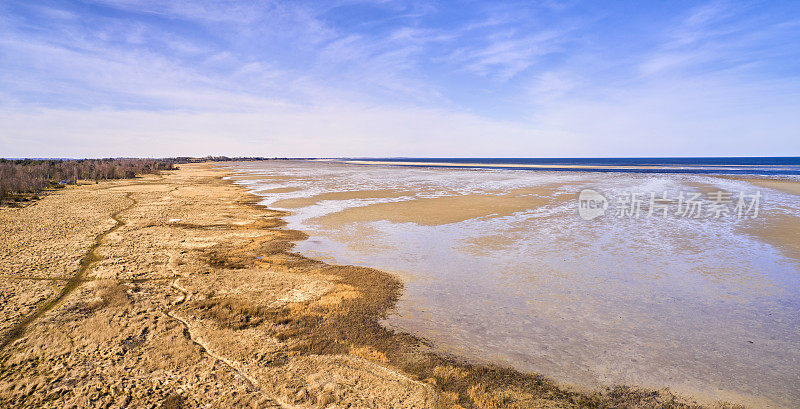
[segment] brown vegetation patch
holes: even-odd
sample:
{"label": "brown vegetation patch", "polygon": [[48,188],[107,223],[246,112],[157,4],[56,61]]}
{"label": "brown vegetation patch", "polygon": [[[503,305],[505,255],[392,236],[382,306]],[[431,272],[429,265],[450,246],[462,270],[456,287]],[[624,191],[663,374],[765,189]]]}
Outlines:
{"label": "brown vegetation patch", "polygon": [[99,280],[95,282],[97,297],[91,300],[86,307],[87,311],[92,311],[107,307],[118,307],[130,304],[130,300],[127,292],[129,288],[128,284],[121,283],[115,280]]}
{"label": "brown vegetation patch", "polygon": [[189,305],[195,314],[204,319],[211,319],[221,327],[237,330],[253,327],[261,324],[266,320],[277,322],[291,322],[288,311],[261,306],[257,304],[233,299],[221,299],[214,298],[206,300],[198,301]]}
{"label": "brown vegetation patch", "polygon": [[179,409],[183,408],[184,399],[181,395],[173,394],[166,397],[160,406],[161,409]]}
{"label": "brown vegetation patch", "polygon": [[238,262],[228,255],[223,252],[215,251],[211,251],[208,255],[208,263],[211,267],[221,269],[242,269],[246,267],[242,262]]}
{"label": "brown vegetation patch", "polygon": [[[603,407],[613,409],[687,409],[700,407],[696,402],[692,402],[678,397],[672,393],[668,389],[658,390],[649,390],[625,386],[618,386],[613,388],[607,388],[603,393]],[[744,406],[721,402],[713,407],[717,409],[731,409],[742,408]]]}

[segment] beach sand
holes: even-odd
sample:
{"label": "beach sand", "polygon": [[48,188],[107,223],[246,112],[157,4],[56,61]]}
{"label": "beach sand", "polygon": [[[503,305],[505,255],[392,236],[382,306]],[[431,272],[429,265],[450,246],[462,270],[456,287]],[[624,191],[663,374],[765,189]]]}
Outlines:
{"label": "beach sand", "polygon": [[[789,214],[783,214],[766,224],[752,226],[746,230],[747,233],[755,236],[777,248],[790,259],[794,260],[800,267],[800,218]],[[739,178],[762,188],[771,189],[798,196],[800,201],[800,182],[793,180],[754,178]]]}
{"label": "beach sand", "polygon": [[[377,323],[391,311],[402,290],[402,282],[388,273],[364,267],[333,266],[291,253],[294,242],[305,239],[304,233],[280,228],[287,213],[255,205],[257,198],[222,179],[227,173],[209,164],[191,164],[161,175],[66,188],[22,209],[0,209],[0,279],[2,320],[0,327],[0,407],[347,407],[404,408],[465,407],[488,408],[515,407],[549,408],[592,407],[676,408],[697,407],[690,398],[677,397],[668,392],[624,387],[591,391],[564,386],[538,375],[471,363],[457,357],[436,355],[424,340],[386,329]],[[519,205],[512,196],[503,212],[513,212]],[[427,222],[446,222],[444,210]],[[412,221],[413,208],[398,214]],[[474,212],[486,211],[478,204]]]}
{"label": "beach sand", "polygon": [[351,208],[311,220],[312,223],[319,223],[338,226],[350,223],[383,220],[387,220],[396,223],[407,223],[412,222],[421,225],[438,225],[454,223],[470,219],[489,217],[503,217],[538,206],[550,200],[545,195],[552,193],[546,189],[517,189],[522,190],[500,195],[474,194],[428,198],[395,202],[381,203]]}

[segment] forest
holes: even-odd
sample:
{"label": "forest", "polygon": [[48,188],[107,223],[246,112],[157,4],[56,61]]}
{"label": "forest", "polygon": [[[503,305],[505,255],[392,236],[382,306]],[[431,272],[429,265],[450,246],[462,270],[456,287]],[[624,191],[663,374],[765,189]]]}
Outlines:
{"label": "forest", "polygon": [[98,182],[102,180],[133,178],[138,175],[155,173],[159,171],[175,169],[176,159],[147,159],[109,158],[107,159],[68,159],[64,160],[54,159],[41,160],[33,159],[0,159],[0,203],[19,203],[38,199],[38,195],[45,190],[59,188],[69,184],[76,184],[80,181]]}

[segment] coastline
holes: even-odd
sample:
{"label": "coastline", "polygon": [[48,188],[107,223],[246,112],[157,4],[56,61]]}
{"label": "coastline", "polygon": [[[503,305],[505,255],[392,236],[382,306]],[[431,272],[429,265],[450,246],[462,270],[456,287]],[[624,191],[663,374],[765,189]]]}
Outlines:
{"label": "coastline", "polygon": [[789,174],[797,174],[797,169],[791,165],[781,165],[777,164],[765,165],[743,164],[679,164],[675,163],[653,164],[585,164],[553,163],[546,164],[534,163],[513,163],[469,161],[421,161],[411,159],[407,160],[331,159],[313,159],[312,161],[368,166],[373,165],[440,168],[485,169],[528,169],[546,171],[570,171],[627,172],[625,171],[648,173],[689,173],[718,174],[722,175],[731,174],[749,175],[756,170],[767,170],[766,174],[782,175],[786,172],[794,172]]}
{"label": "coastline", "polygon": [[[182,165],[180,170],[130,181],[112,182],[89,188],[98,198],[106,194],[117,200],[106,216],[121,210],[121,224],[114,231],[106,217],[94,217],[105,221],[97,247],[77,246],[76,260],[97,251],[78,287],[47,309],[27,327],[21,337],[0,350],[0,403],[22,406],[88,404],[99,400],[136,406],[178,401],[191,408],[208,401],[220,406],[256,402],[263,407],[325,407],[331,404],[380,407],[701,407],[690,400],[661,391],[622,387],[599,391],[585,391],[562,385],[543,377],[494,366],[474,364],[458,357],[433,354],[424,340],[383,327],[378,321],[390,313],[402,289],[402,281],[388,273],[365,267],[331,265],[292,253],[293,243],[306,238],[303,232],[280,229],[288,212],[266,209],[245,188],[221,179],[231,173],[205,165]],[[2,271],[3,278],[33,282],[36,262],[24,271]],[[42,385],[70,380],[77,390],[55,395]],[[57,381],[47,380],[60,357],[67,357]],[[155,373],[163,379],[151,382],[119,382]],[[43,198],[50,204],[81,188]],[[191,378],[198,371],[216,380],[208,383]],[[52,272],[51,283],[69,278]],[[136,204],[124,209],[126,196],[133,198]],[[72,268],[58,265],[56,271]]]}

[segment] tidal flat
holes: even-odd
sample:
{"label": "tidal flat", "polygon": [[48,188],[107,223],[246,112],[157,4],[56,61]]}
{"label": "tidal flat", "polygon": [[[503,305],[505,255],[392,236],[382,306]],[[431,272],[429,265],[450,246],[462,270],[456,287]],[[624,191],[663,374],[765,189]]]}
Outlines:
{"label": "tidal flat", "polygon": [[[800,262],[798,257],[800,202],[795,190],[799,183],[793,179],[737,178],[689,174],[564,172],[512,169],[469,169],[300,161],[232,165],[235,181],[261,196],[263,204],[292,212],[287,225],[310,235],[295,248],[300,254],[333,263],[361,265],[388,271],[401,278],[405,287],[395,310],[382,323],[430,340],[436,350],[529,373],[539,373],[563,383],[594,389],[619,384],[663,388],[706,402],[733,401],[756,407],[792,407],[800,398],[800,349],[798,310],[800,303]],[[583,189],[595,189],[609,198],[610,207],[603,217],[588,221],[577,215],[577,196]],[[706,205],[698,215],[677,215],[677,195],[703,197]],[[758,197],[759,213],[740,214],[734,212],[739,196]],[[632,192],[642,201],[638,214],[619,213],[622,199]],[[674,199],[667,213],[648,210],[651,192],[657,199],[666,194]],[[719,191],[728,199],[726,212],[715,218],[712,197]],[[280,189],[293,186],[292,192],[258,192],[263,188]]]}
{"label": "tidal flat", "polygon": [[[0,208],[0,280],[3,284],[0,362],[0,406],[19,407],[379,407],[389,408],[612,407],[650,408],[739,407],[736,399],[706,399],[640,383],[586,385],[511,365],[488,348],[476,354],[409,324],[417,319],[406,312],[420,279],[403,272],[387,271],[356,263],[334,263],[309,257],[307,246],[317,246],[315,232],[292,229],[293,218],[302,213],[273,209],[261,204],[266,196],[256,196],[231,181],[245,172],[220,164],[190,164],[176,170],[129,180],[72,186],[46,196],[27,208]],[[303,190],[308,197],[325,193],[301,175],[304,164],[282,162],[272,181],[259,171],[242,180],[259,185],[266,195],[290,195]],[[510,205],[486,218],[501,220],[518,214],[517,197],[508,197]],[[462,245],[502,250],[502,241],[495,238]],[[438,216],[418,226],[431,227],[463,223]],[[466,192],[455,183],[447,189],[432,185],[434,194]],[[383,200],[400,200],[407,196],[370,189]],[[525,187],[510,194],[524,197],[537,194]],[[385,242],[362,243],[371,254]],[[469,210],[470,215],[491,210],[483,204]],[[355,201],[350,194],[322,197]],[[494,185],[492,192],[509,192],[509,186]],[[430,239],[417,244],[436,250]],[[453,309],[469,313],[468,304]],[[469,343],[481,339],[468,334]],[[565,344],[555,344],[545,355]]]}

